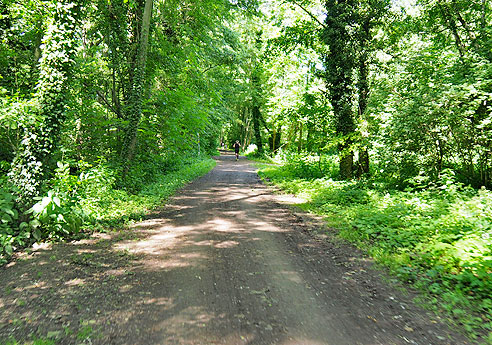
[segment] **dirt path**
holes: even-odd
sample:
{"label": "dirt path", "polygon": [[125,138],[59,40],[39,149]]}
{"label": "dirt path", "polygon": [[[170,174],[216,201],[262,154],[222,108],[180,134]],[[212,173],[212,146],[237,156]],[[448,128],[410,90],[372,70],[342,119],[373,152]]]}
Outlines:
{"label": "dirt path", "polygon": [[114,236],[100,235],[98,239],[42,249],[23,257],[0,270],[0,344],[11,336],[23,341],[35,335],[54,338],[57,344],[231,344],[387,345],[396,344],[468,344],[461,336],[454,334],[434,316],[429,316],[382,280],[367,260],[350,247],[316,235],[318,227],[302,215],[297,215],[281,204],[258,179],[254,167],[245,160],[235,161],[231,155],[220,156],[216,169],[186,187],[160,212],[126,232]]}

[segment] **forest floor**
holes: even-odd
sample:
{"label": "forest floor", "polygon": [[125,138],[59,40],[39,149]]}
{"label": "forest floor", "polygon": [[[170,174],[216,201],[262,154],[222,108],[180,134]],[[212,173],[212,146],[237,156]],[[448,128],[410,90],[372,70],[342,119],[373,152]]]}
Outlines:
{"label": "forest floor", "polygon": [[21,343],[39,337],[52,339],[54,344],[226,344],[387,345],[396,344],[443,345],[470,344],[468,340],[448,327],[439,317],[424,310],[413,302],[414,293],[400,289],[356,249],[336,239],[334,230],[326,228],[321,221],[288,205],[288,196],[273,193],[271,188],[261,183],[251,162],[242,158],[237,162],[230,153],[217,157],[217,165],[211,172],[182,189],[160,210],[148,216],[146,220],[119,232],[108,234],[95,234],[92,238],[72,243],[37,247],[31,252],[19,254],[17,258],[0,270],[0,344],[5,344],[11,337]]}

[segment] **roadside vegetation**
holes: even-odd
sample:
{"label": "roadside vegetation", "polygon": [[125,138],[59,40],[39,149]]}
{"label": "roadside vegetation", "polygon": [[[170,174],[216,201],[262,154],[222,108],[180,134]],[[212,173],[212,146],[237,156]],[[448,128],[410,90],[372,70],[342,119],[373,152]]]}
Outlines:
{"label": "roadside vegetation", "polygon": [[492,289],[492,192],[484,188],[476,189],[458,182],[451,169],[443,171],[437,181],[430,181],[422,175],[405,181],[399,188],[388,184],[384,179],[371,178],[349,181],[340,181],[335,156],[326,156],[319,162],[320,156],[292,153],[277,156],[277,164],[261,165],[259,173],[263,178],[286,192],[301,196],[306,201],[298,206],[308,211],[321,215],[340,237],[351,242],[367,253],[402,281],[427,293],[426,303],[440,313],[444,310],[452,321],[463,325],[471,337],[485,336],[487,343],[492,343],[492,302],[490,293]]}

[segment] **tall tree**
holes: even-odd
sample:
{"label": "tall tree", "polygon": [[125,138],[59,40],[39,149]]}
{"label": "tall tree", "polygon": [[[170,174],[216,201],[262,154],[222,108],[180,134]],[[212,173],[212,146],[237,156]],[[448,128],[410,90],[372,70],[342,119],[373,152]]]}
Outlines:
{"label": "tall tree", "polygon": [[352,179],[353,161],[354,154],[352,149],[353,137],[356,128],[353,108],[354,102],[354,89],[353,85],[354,77],[354,68],[356,61],[354,42],[350,27],[354,25],[355,17],[355,10],[356,2],[351,0],[326,0],[325,7],[327,13],[323,30],[322,37],[324,42],[329,49],[323,60],[325,69],[324,74],[324,78],[328,91],[328,96],[332,105],[334,114],[336,132],[340,139],[339,148],[340,174],[343,179]]}
{"label": "tall tree", "polygon": [[[359,1],[357,9],[357,17],[356,36],[357,64],[357,81],[356,85],[358,96],[358,119],[361,124],[365,124],[368,122],[367,109],[370,91],[370,76],[371,56],[375,49],[373,29],[381,24],[383,18],[388,11],[390,4],[388,0],[368,0],[364,1]],[[369,160],[368,139],[365,133],[359,133],[361,138],[359,144],[357,170],[358,175],[369,173]],[[364,132],[369,133],[365,129]]]}
{"label": "tall tree", "polygon": [[31,114],[23,119],[24,134],[15,156],[9,178],[20,191],[19,199],[25,208],[30,206],[33,202],[32,198],[38,195],[45,179],[49,177],[52,167],[50,160],[57,147],[58,139],[65,116],[67,100],[67,92],[74,64],[74,58],[77,46],[76,35],[81,9],[81,4],[72,0],[57,1],[53,17],[43,41],[43,49],[40,64],[40,70],[36,93],[36,105]]}
{"label": "tall tree", "polygon": [[128,112],[126,117],[128,121],[128,125],[125,131],[125,135],[122,148],[122,156],[125,174],[128,169],[131,161],[134,155],[137,137],[137,133],[142,113],[142,107],[145,83],[145,67],[146,65],[150,26],[152,13],[153,0],[145,0],[145,5],[142,19],[137,56],[134,68],[134,75],[127,106]]}
{"label": "tall tree", "polygon": [[253,71],[252,80],[253,91],[252,100],[252,117],[253,125],[255,136],[255,141],[258,149],[258,153],[263,153],[263,145],[261,131],[261,126],[264,122],[262,117],[261,110],[261,67],[257,66]]}

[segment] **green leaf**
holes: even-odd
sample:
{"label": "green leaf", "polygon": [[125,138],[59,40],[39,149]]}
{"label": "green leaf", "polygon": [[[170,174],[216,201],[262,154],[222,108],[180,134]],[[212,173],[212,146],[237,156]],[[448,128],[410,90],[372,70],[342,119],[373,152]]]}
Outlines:
{"label": "green leaf", "polygon": [[10,244],[6,244],[8,245],[5,245],[4,250],[9,256],[12,255],[13,251],[13,249],[11,245]]}
{"label": "green leaf", "polygon": [[12,217],[8,214],[2,214],[0,218],[0,219],[3,223],[7,223],[12,221]]}
{"label": "green leaf", "polygon": [[34,229],[38,228],[41,224],[37,219],[34,219],[29,222],[29,226]]}
{"label": "green leaf", "polygon": [[7,208],[2,208],[1,210],[5,213],[13,217],[17,216],[16,215],[14,211],[14,210]]}
{"label": "green leaf", "polygon": [[41,238],[41,231],[40,233],[39,229],[35,229],[32,234],[33,234],[33,236],[36,240],[40,240]]}

